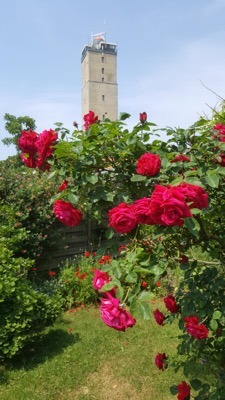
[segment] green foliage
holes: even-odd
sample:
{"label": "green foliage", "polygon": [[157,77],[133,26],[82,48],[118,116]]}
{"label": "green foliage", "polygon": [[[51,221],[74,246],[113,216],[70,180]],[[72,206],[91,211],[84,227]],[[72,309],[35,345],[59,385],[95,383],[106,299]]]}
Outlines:
{"label": "green foliage", "polygon": [[149,141],[149,124],[147,122],[144,127],[136,126],[132,132],[128,131],[123,121],[110,122],[106,122],[99,125],[95,124],[91,126],[87,132],[74,131],[72,142],[61,140],[55,148],[56,163],[59,173],[63,179],[69,179],[71,186],[69,191],[63,191],[59,197],[69,201],[68,193],[72,193],[76,195],[76,200],[71,202],[80,207],[85,214],[105,224],[105,220],[108,209],[114,205],[124,201],[130,201],[145,193],[149,184],[155,180],[149,179],[136,179],[131,177],[135,174],[136,162],[141,154],[151,148]]}
{"label": "green foliage", "polygon": [[70,308],[73,306],[77,307],[95,303],[98,299],[99,295],[93,288],[93,273],[94,269],[99,265],[95,256],[88,253],[86,253],[86,256],[79,257],[76,259],[71,261],[67,261],[64,265],[61,266],[59,275],[58,277],[66,307]]}
{"label": "green foliage", "polygon": [[11,145],[9,144],[13,144],[16,146],[17,152],[19,152],[18,141],[19,138],[22,130],[27,130],[32,129],[30,130],[35,130],[36,127],[34,119],[26,116],[22,117],[18,117],[18,118],[13,115],[9,114],[5,114],[4,117],[5,121],[5,128],[8,133],[13,136],[10,138],[6,138],[2,139],[2,142],[7,146]]}
{"label": "green foliage", "polygon": [[[111,281],[101,289],[107,291],[116,285],[118,298],[130,307],[131,312],[144,318],[150,318],[148,303],[154,292],[151,281],[147,281],[147,290],[141,288],[142,275],[153,278],[153,283],[180,269],[177,278],[177,285],[172,287],[180,308],[180,314],[168,314],[165,321],[170,323],[178,316],[181,342],[176,358],[168,364],[176,369],[183,368],[184,374],[190,381],[193,390],[198,392],[196,399],[221,399],[225,390],[224,381],[225,302],[224,298],[225,248],[225,221],[223,217],[225,203],[225,170],[223,158],[225,154],[224,132],[223,137],[213,128],[216,123],[224,124],[225,118],[224,105],[221,110],[215,112],[211,121],[201,118],[188,129],[164,128],[170,140],[164,143],[161,139],[153,140],[153,135],[157,135],[157,129],[153,123],[137,124],[130,133],[123,122],[129,115],[123,112],[120,121],[112,122],[108,121],[90,126],[87,132],[74,132],[72,142],[61,141],[56,148],[56,163],[62,177],[69,180],[71,184],[68,189],[57,196],[75,204],[87,215],[107,224],[106,216],[108,211],[120,202],[132,203],[137,199],[151,196],[156,184],[166,187],[168,185],[175,186],[185,182],[205,189],[209,199],[209,208],[191,208],[192,217],[185,218],[183,226],[156,226],[145,227],[129,233],[125,240],[132,242],[130,248],[103,268],[111,275]],[[162,165],[159,173],[151,178],[136,174],[136,160],[146,151],[160,156]],[[196,339],[187,332],[184,322],[185,316],[196,316],[209,332],[209,337],[204,339]],[[151,241],[148,253],[139,241],[144,239]],[[178,155],[185,155],[190,161],[176,161]],[[198,247],[200,256],[207,254],[206,258],[199,257],[194,250]],[[189,256],[189,262],[183,260],[183,255]],[[177,393],[177,387],[171,391]],[[113,236],[108,232],[108,238]]]}
{"label": "green foliage", "polygon": [[5,123],[5,128],[8,133],[13,136],[10,138],[6,138],[2,139],[3,143],[8,146],[12,144],[16,146],[17,151],[19,151],[18,144],[18,140],[20,136],[22,130],[35,130],[36,126],[35,124],[35,120],[27,116],[16,117],[13,115],[7,113],[4,115]]}
{"label": "green foliage", "polygon": [[12,158],[0,163],[0,197],[4,204],[13,208],[16,216],[16,226],[24,228],[29,233],[24,240],[20,242],[20,249],[18,244],[17,252],[24,256],[38,259],[42,252],[44,247],[49,247],[59,239],[53,229],[53,224],[55,224],[55,218],[52,212],[50,201],[52,195],[56,192],[61,181],[55,176],[49,181],[47,173],[42,173],[37,169],[30,169],[23,166],[17,166],[17,160]]}
{"label": "green foliage", "polygon": [[10,358],[19,352],[30,339],[46,326],[54,322],[62,307],[62,298],[57,292],[50,296],[41,292],[34,288],[28,278],[28,273],[33,265],[33,261],[29,258],[25,258],[18,256],[22,245],[27,239],[27,233],[25,229],[18,226],[16,215],[13,209],[8,206],[0,206],[0,274],[1,278],[0,287],[0,359]]}

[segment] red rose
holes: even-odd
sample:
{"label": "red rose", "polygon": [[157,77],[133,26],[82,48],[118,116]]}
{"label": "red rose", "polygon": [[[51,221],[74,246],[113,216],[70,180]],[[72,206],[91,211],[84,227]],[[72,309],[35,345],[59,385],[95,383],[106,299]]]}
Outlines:
{"label": "red rose", "polygon": [[224,125],[220,123],[216,125],[212,128],[217,131],[218,131],[218,133],[217,137],[218,137],[220,141],[225,142],[225,125]]}
{"label": "red rose", "polygon": [[185,317],[184,319],[186,323],[187,324],[185,324],[187,332],[196,339],[199,340],[201,340],[205,338],[208,338],[208,334],[209,332],[207,328],[206,328],[204,324],[199,324],[199,320],[198,317],[192,316],[188,316],[190,317]]}
{"label": "red rose", "polygon": [[[46,159],[50,157],[53,151],[53,146],[58,138],[58,134],[54,131],[51,129],[49,130],[44,130],[39,136],[36,142],[38,156],[37,160],[37,164],[38,168],[42,168],[44,166],[45,170],[46,168],[46,164],[45,166]],[[48,165],[47,168],[48,170]]]}
{"label": "red rose", "polygon": [[158,353],[155,357],[155,365],[161,370],[163,370],[167,368],[167,366],[166,362],[165,362],[167,358],[165,354],[166,353]]}
{"label": "red rose", "polygon": [[98,115],[97,117],[93,111],[89,111],[89,113],[85,114],[83,118],[85,123],[84,124],[84,129],[87,130],[88,130],[89,126],[91,126],[93,124],[98,122]]}
{"label": "red rose", "polygon": [[184,195],[180,189],[176,187],[170,187],[172,186],[165,187],[158,185],[156,185],[151,197],[151,201],[149,209],[148,214],[156,224],[167,226],[182,226],[184,222],[182,218],[192,217],[190,210],[185,201]]}
{"label": "red rose", "polygon": [[142,224],[153,225],[154,223],[150,215],[147,214],[149,210],[151,202],[151,199],[149,198],[144,197],[135,201],[133,205],[134,209],[134,212],[137,219],[138,223]]}
{"label": "red rose", "polygon": [[147,288],[148,284],[147,282],[143,281],[141,284],[142,289],[143,288]]}
{"label": "red rose", "polygon": [[178,313],[179,311],[179,307],[175,300],[174,296],[172,295],[168,295],[168,296],[164,298],[164,303],[167,309],[168,310],[172,313]]}
{"label": "red rose", "polygon": [[136,170],[137,174],[138,174],[150,177],[155,176],[160,171],[161,165],[161,161],[160,157],[156,154],[148,153],[144,153],[137,161],[137,166]]}
{"label": "red rose", "polygon": [[114,329],[121,331],[125,331],[128,327],[132,327],[135,325],[136,321],[132,316],[132,315],[119,305],[120,300],[119,299],[114,297],[108,292],[107,291],[106,296],[106,297],[101,299],[101,303],[100,310],[102,319],[105,324]]}
{"label": "red rose", "polygon": [[180,259],[180,263],[186,263],[190,260],[189,259],[186,255],[182,255]]}
{"label": "red rose", "polygon": [[52,271],[50,271],[49,274],[49,276],[55,276],[56,274],[56,272]]}
{"label": "red rose", "polygon": [[21,156],[21,161],[29,168],[35,168],[36,166],[36,159],[32,156],[28,155],[28,153],[21,153],[20,158]]}
{"label": "red rose", "polygon": [[154,318],[155,320],[158,325],[163,325],[165,319],[165,315],[157,309],[153,312]]}
{"label": "red rose", "polygon": [[27,130],[29,131],[23,131],[22,130],[21,135],[18,140],[18,145],[20,149],[23,153],[27,154],[32,157],[33,156],[35,155],[37,151],[36,142],[38,135],[37,133],[31,130]]}
{"label": "red rose", "polygon": [[64,180],[60,187],[58,189],[60,192],[65,190],[68,186],[68,181],[66,180]]}
{"label": "red rose", "polygon": [[147,118],[147,113],[145,112],[141,112],[143,113],[140,113],[139,119],[142,125],[143,124],[146,122]]}
{"label": "red rose", "polygon": [[177,385],[178,393],[177,399],[180,400],[190,400],[190,385],[189,385],[184,381],[183,380],[181,384]]}
{"label": "red rose", "polygon": [[186,202],[190,203],[189,206],[191,208],[197,208],[201,210],[201,209],[209,207],[208,206],[208,196],[204,189],[199,186],[187,183],[184,182],[176,187],[184,194]]}
{"label": "red rose", "polygon": [[181,162],[190,162],[190,158],[184,155],[176,155],[174,159],[170,161],[172,162],[170,163]]}
{"label": "red rose", "polygon": [[94,289],[99,290],[101,290],[102,286],[110,281],[110,277],[107,272],[101,271],[99,270],[95,270],[94,272],[93,285]]}
{"label": "red rose", "polygon": [[133,205],[128,205],[125,203],[120,203],[120,204],[109,211],[109,226],[110,226],[117,232],[122,234],[124,233],[128,233],[134,229],[137,225],[138,222],[134,211]]}
{"label": "red rose", "polygon": [[61,222],[67,226],[72,227],[80,224],[80,223],[82,219],[82,212],[74,207],[71,203],[61,200],[56,200],[53,207],[53,211],[57,219],[61,220],[59,221]]}

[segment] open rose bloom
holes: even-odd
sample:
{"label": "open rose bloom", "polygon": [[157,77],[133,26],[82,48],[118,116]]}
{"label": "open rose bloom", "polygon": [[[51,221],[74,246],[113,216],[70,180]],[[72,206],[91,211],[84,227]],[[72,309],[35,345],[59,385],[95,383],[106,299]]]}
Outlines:
{"label": "open rose bloom", "polygon": [[183,380],[181,384],[177,385],[178,393],[177,399],[180,400],[190,400],[190,385],[189,385],[184,381]]}
{"label": "open rose bloom", "polygon": [[137,161],[137,166],[136,170],[137,174],[138,174],[149,177],[155,176],[160,171],[161,165],[161,161],[160,157],[156,154],[148,153],[144,153]]}
{"label": "open rose bloom", "polygon": [[69,227],[72,227],[80,224],[82,217],[83,216],[81,211],[77,209],[70,203],[63,200],[56,200],[53,207],[53,211],[57,219],[65,225]]}
{"label": "open rose bloom", "polygon": [[119,299],[114,297],[108,292],[107,291],[106,296],[106,297],[101,299],[101,303],[100,310],[102,319],[105,324],[114,329],[121,331],[125,331],[128,327],[132,327],[135,325],[136,321],[129,312],[125,310],[121,305],[120,307],[120,301]]}
{"label": "open rose bloom", "polygon": [[94,272],[93,285],[94,289],[99,290],[97,291],[101,290],[102,286],[110,282],[110,277],[107,272],[101,271],[97,269]]}
{"label": "open rose bloom", "polygon": [[195,339],[200,340],[208,338],[209,331],[208,330],[204,324],[200,323],[198,317],[194,316],[184,317],[185,325],[187,332],[188,333],[195,338]]}
{"label": "open rose bloom", "polygon": [[125,203],[120,203],[120,204],[109,211],[109,226],[110,226],[115,229],[115,231],[121,234],[128,233],[132,231],[137,225],[138,222],[135,214],[133,205],[128,205]]}
{"label": "open rose bloom", "polygon": [[170,295],[166,296],[163,300],[165,305],[167,309],[168,310],[172,313],[178,313],[179,311],[179,305],[177,304],[175,299],[173,295]]}
{"label": "open rose bloom", "polygon": [[54,146],[58,138],[58,134],[50,128],[50,130],[46,130],[39,134],[31,130],[21,132],[21,135],[18,141],[18,145],[21,151],[22,151],[21,156],[22,161],[27,167],[32,168],[38,168],[42,170],[50,170],[50,165],[47,161],[50,156],[51,156],[53,152]]}

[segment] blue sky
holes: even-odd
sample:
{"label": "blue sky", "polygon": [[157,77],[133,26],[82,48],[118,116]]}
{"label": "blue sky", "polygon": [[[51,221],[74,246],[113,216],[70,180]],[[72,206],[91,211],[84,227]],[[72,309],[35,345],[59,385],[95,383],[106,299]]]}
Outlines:
{"label": "blue sky", "polygon": [[[62,121],[67,128],[72,129],[74,120],[81,124],[81,65],[80,60],[83,47],[91,41],[91,34],[105,31],[107,40],[118,44],[118,76],[119,112],[124,111],[131,113],[130,126],[138,122],[139,112],[146,111],[149,119],[159,126],[186,127],[191,124],[202,114],[211,115],[210,107],[215,107],[219,102],[218,97],[204,87],[200,81],[220,96],[225,98],[225,26],[224,22],[225,10],[225,0],[115,0],[111,1],[95,0],[78,1],[70,0],[0,0],[0,139],[7,136],[4,127],[4,114],[8,113],[17,116],[28,115],[36,120],[38,133],[45,129],[54,128],[54,122]],[[0,144],[0,160],[14,154],[14,148]]]}

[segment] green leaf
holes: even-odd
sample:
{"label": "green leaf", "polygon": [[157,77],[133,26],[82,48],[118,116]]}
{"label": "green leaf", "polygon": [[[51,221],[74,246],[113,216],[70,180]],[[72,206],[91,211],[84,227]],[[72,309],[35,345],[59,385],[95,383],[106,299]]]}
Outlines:
{"label": "green leaf", "polygon": [[49,180],[55,176],[57,172],[58,171],[54,171],[50,173],[47,178]]}
{"label": "green leaf", "polygon": [[108,283],[104,284],[101,289],[100,292],[105,292],[109,291],[115,287],[116,286],[120,286],[120,282],[116,279],[114,279]]}
{"label": "green leaf", "polygon": [[190,381],[191,387],[196,391],[200,390],[202,386],[202,382],[201,381],[197,379],[194,379]]}
{"label": "green leaf", "polygon": [[114,198],[114,193],[110,192],[103,192],[101,195],[101,199],[109,202],[113,202]]}
{"label": "green leaf", "polygon": [[157,276],[161,275],[164,271],[164,269],[158,265],[155,265],[149,269],[149,273],[153,274]]}
{"label": "green leaf", "polygon": [[209,171],[207,171],[207,176],[205,178],[206,181],[209,186],[214,188],[218,188],[219,184],[219,179],[218,175],[214,174],[216,173],[212,173]]}
{"label": "green leaf", "polygon": [[68,199],[72,204],[77,205],[79,201],[79,197],[73,194],[74,193],[69,193],[68,195]]}
{"label": "green leaf", "polygon": [[122,121],[128,119],[131,115],[130,114],[125,112],[121,112],[120,115],[119,119]]}
{"label": "green leaf", "polygon": [[218,173],[222,175],[225,175],[225,168],[223,167],[219,167],[218,169]]}
{"label": "green leaf", "polygon": [[216,331],[218,328],[218,324],[216,320],[214,319],[213,318],[210,322],[210,324],[209,324],[211,329],[214,331]]}
{"label": "green leaf", "polygon": [[221,318],[222,314],[219,310],[216,310],[213,314],[213,319],[216,320]]}
{"label": "green leaf", "polygon": [[149,306],[148,303],[144,302],[139,302],[135,300],[131,303],[130,310],[131,314],[138,317],[139,316],[144,319],[147,320],[149,320],[150,319],[151,311]]}
{"label": "green leaf", "polygon": [[200,226],[198,222],[195,218],[185,218],[184,223],[184,224],[189,231],[193,236],[198,237],[199,235]]}
{"label": "green leaf", "polygon": [[176,385],[174,385],[170,387],[170,391],[172,395],[174,395],[178,394],[178,389]]}
{"label": "green leaf", "polygon": [[133,182],[138,182],[147,180],[146,179],[146,177],[138,174],[134,174],[131,178],[130,180]]}
{"label": "green leaf", "polygon": [[125,281],[129,283],[136,283],[137,281],[137,274],[133,271],[132,271],[126,276]]}
{"label": "green leaf", "polygon": [[153,299],[155,297],[154,294],[154,293],[147,291],[142,291],[139,296],[138,299],[138,301],[145,301]]}
{"label": "green leaf", "polygon": [[116,290],[116,296],[120,299],[122,299],[124,295],[124,290],[122,286],[118,286]]}
{"label": "green leaf", "polygon": [[86,180],[90,183],[94,185],[95,184],[98,182],[98,176],[96,173],[95,175],[87,176],[86,175]]}

